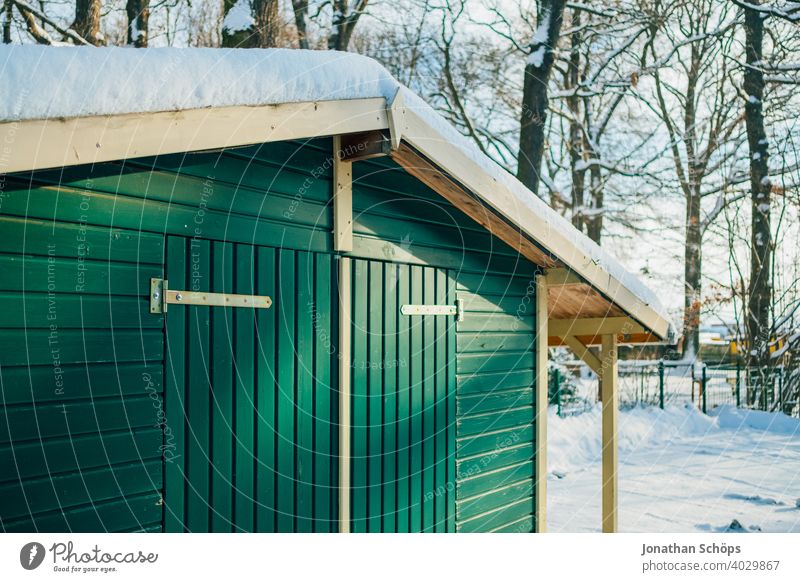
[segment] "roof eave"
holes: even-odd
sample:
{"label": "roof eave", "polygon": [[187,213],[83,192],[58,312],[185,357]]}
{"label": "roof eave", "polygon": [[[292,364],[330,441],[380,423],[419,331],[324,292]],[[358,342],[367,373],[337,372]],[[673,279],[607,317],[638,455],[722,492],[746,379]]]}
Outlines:
{"label": "roof eave", "polygon": [[0,160],[0,174],[112,161],[135,157],[217,149],[271,142],[389,129],[393,146],[400,146],[401,139],[477,200],[495,211],[518,230],[516,245],[532,243],[538,248],[537,255],[530,247],[524,255],[542,267],[563,266],[573,271],[601,294],[662,340],[671,343],[675,335],[671,323],[585,254],[563,233],[554,228],[546,219],[524,204],[500,181],[457,147],[412,108],[406,107],[400,91],[389,104],[383,97],[211,108],[98,116],[0,122],[0,141],[7,145]]}
{"label": "roof eave", "polygon": [[520,203],[517,197],[503,184],[459,148],[451,145],[446,138],[411,108],[404,108],[402,119],[402,139],[485,204],[495,210],[558,261],[563,266],[574,272],[609,300],[666,343],[675,343],[675,330],[671,322],[650,306],[588,256],[563,233],[556,229],[545,219],[528,206]]}

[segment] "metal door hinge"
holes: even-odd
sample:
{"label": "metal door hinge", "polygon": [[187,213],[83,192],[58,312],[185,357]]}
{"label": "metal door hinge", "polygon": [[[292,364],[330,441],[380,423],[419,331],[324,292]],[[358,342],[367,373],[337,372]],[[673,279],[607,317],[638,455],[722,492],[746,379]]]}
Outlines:
{"label": "metal door hinge", "polygon": [[455,316],[457,321],[464,321],[463,299],[457,299],[455,305],[421,305],[409,304],[401,306],[401,314],[410,316],[414,315]]}
{"label": "metal door hinge", "polygon": [[166,313],[168,304],[176,304],[210,306],[231,307],[262,309],[269,308],[272,304],[272,299],[267,296],[202,292],[179,290],[172,290],[168,288],[168,283],[167,279],[151,278],[150,289],[150,312],[154,314]]}

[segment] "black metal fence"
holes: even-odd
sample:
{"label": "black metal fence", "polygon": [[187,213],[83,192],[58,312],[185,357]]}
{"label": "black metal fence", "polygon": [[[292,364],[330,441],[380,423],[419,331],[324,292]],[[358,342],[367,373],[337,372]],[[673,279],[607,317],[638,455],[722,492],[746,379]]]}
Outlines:
{"label": "black metal fence", "polygon": [[[704,412],[724,404],[768,411],[782,411],[791,416],[800,417],[800,368],[778,365],[767,368],[750,368],[740,365],[712,365],[665,361],[620,361],[619,366],[619,384],[620,406],[624,408],[639,405],[665,406],[671,404],[693,403]],[[557,408],[558,414],[564,416],[581,412],[593,406],[598,400],[597,379],[592,375],[586,375],[586,367],[576,363],[565,363],[550,370],[550,400]]]}

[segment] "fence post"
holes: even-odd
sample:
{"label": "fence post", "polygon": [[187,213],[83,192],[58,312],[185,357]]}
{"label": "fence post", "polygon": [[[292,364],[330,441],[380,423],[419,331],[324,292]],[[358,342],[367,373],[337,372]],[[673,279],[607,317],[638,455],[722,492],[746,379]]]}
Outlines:
{"label": "fence post", "polygon": [[701,380],[702,400],[702,412],[705,414],[707,411],[707,397],[706,393],[707,381],[707,365],[703,364]]}
{"label": "fence post", "polygon": [[663,359],[659,361],[658,369],[659,377],[659,403],[660,409],[664,410],[664,388],[665,372],[665,368]]}
{"label": "fence post", "polygon": [[737,358],[736,365],[736,377],[735,390],[736,404],[737,408],[740,408],[740,386],[741,372],[740,363]]}

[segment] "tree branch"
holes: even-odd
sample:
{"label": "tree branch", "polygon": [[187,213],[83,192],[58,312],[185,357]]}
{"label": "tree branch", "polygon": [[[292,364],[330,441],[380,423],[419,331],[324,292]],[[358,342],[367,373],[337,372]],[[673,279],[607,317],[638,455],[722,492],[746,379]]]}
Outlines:
{"label": "tree branch", "polygon": [[70,28],[66,28],[58,24],[47,16],[41,11],[31,6],[22,0],[10,0],[22,11],[26,11],[30,13],[48,24],[61,34],[79,44],[90,46],[94,46],[93,45]]}

